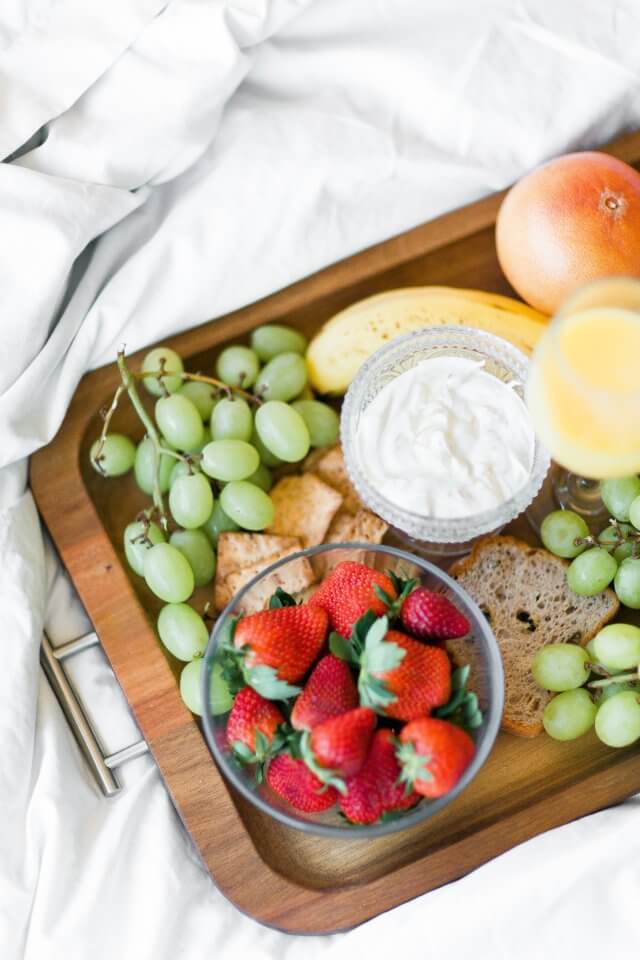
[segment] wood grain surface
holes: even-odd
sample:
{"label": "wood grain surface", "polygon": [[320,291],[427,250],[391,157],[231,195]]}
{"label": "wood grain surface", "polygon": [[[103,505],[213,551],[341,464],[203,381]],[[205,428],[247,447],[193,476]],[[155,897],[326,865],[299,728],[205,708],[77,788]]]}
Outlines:
{"label": "wood grain surface", "polygon": [[[86,608],[181,817],[217,886],[241,910],[262,922],[291,932],[328,932],[349,928],[390,908],[460,876],[532,836],[623,799],[640,790],[640,757],[637,750],[610,751],[591,736],[564,745],[543,736],[527,742],[501,733],[487,763],[467,790],[446,810],[421,826],[378,840],[326,840],[291,830],[262,814],[230,790],[216,768],[197,722],[182,704],[176,682],[180,666],[163,650],[153,628],[159,605],[140,579],[128,573],[121,544],[122,531],[145,500],[131,479],[107,483],[88,466],[88,449],[100,430],[99,408],[109,400],[119,379],[114,365],[90,373],[81,381],[56,439],[31,459],[31,483],[38,507]],[[416,228],[328,268],[265,299],[171,339],[170,344],[184,357],[187,370],[210,370],[219,346],[264,322],[286,322],[310,333],[335,312],[370,294],[401,286],[437,283],[512,293],[496,261],[492,230],[501,195],[496,195]],[[640,134],[632,134],[605,148],[628,162],[640,163]],[[126,402],[114,418],[114,428],[139,437],[142,430]]]}

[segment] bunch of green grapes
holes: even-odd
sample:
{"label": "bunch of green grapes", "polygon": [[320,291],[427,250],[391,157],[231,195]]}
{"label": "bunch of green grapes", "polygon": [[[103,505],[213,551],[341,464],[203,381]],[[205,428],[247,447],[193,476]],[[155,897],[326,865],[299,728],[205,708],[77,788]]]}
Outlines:
{"label": "bunch of green grapes", "polygon": [[540,533],[544,546],[557,556],[571,560],[567,573],[567,582],[574,592],[582,596],[590,596],[599,593],[612,584],[620,602],[629,608],[640,609],[640,477],[633,476],[625,478],[605,480],[601,486],[602,499],[611,517],[610,524],[596,537],[591,537],[585,519],[570,510],[553,511],[544,519]]}
{"label": "bunch of green grapes", "polygon": [[[169,347],[157,347],[145,356],[140,373],[123,375],[123,382],[141,418],[146,417],[134,383],[141,382],[154,401],[153,421],[146,422],[147,435],[136,445],[125,435],[106,432],[92,445],[90,457],[94,468],[105,477],[120,477],[132,470],[138,487],[146,494],[154,497],[154,505],[125,527],[124,550],[129,566],[165,604],[160,613],[157,626],[160,639],[173,655],[186,663],[179,682],[183,700],[192,711],[201,714],[200,675],[209,632],[201,615],[188,603],[196,588],[208,585],[215,575],[217,540],[223,530],[262,531],[274,522],[274,507],[270,495],[274,468],[302,461],[311,448],[333,445],[339,437],[339,417],[331,407],[315,399],[307,383],[306,340],[298,331],[279,325],[265,325],[253,331],[249,345],[232,345],[222,350],[216,362],[216,379],[185,373],[182,358]],[[230,710],[231,696],[218,666],[212,672],[212,712]],[[168,497],[169,517],[164,510],[164,496]]]}
{"label": "bunch of green grapes", "polygon": [[585,648],[569,643],[550,644],[540,649],[532,661],[532,673],[539,686],[556,694],[546,706],[543,717],[544,728],[551,737],[558,740],[570,740],[578,738],[595,726],[595,732],[601,741],[610,747],[625,747],[640,739],[640,628],[627,624],[615,623],[604,627]]}

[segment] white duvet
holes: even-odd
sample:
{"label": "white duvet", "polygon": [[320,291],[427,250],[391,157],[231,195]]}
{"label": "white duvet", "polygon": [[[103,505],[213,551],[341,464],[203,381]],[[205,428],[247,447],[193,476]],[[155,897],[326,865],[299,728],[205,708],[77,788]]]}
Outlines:
{"label": "white duvet", "polygon": [[[26,456],[53,437],[82,372],[112,360],[118,343],[133,350],[261,297],[345,255],[506,185],[543,159],[572,148],[596,145],[640,124],[640,8],[636,0],[300,0],[3,0],[0,10],[0,157],[0,313],[0,600],[2,663],[0,674],[0,957],[4,960],[199,960],[203,957],[344,958],[493,958],[636,957],[640,946],[636,910],[640,891],[640,836],[637,800],[545,835],[486,865],[467,878],[388,913],[348,934],[306,939],[282,935],[243,916],[215,889],[183,831],[151,759],[141,758],[121,770],[125,788],[115,801],[104,800],[92,781],[37,663],[43,625],[56,644],[87,629],[84,613],[41,530],[26,482]],[[109,750],[137,738],[119,689],[99,650],[77,658],[69,668]]]}

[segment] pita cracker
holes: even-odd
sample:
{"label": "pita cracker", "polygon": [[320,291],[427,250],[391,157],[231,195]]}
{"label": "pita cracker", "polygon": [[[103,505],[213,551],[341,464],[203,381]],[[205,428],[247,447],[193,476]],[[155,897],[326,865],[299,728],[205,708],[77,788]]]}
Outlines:
{"label": "pita cracker", "polygon": [[277,555],[293,546],[299,546],[299,542],[295,537],[287,536],[279,536],[261,533],[229,532],[222,532],[219,537],[217,548],[217,569],[223,568],[223,577],[233,570],[252,565]]}
{"label": "pita cracker", "polygon": [[248,569],[254,571],[244,582],[281,557],[297,552],[302,546],[301,541],[294,537],[283,537],[265,534],[222,532],[218,541],[217,565],[214,586],[214,606],[217,611],[223,609],[236,591],[228,586],[227,581],[229,576],[241,570]]}
{"label": "pita cracker", "polygon": [[343,499],[342,509],[354,515],[362,508],[362,503],[348,475],[341,446],[333,448],[315,463],[313,470],[320,479],[331,486],[341,494]]}
{"label": "pita cracker", "polygon": [[301,591],[297,591],[292,595],[298,604],[306,604],[311,598],[318,588],[318,583],[313,583]]}
{"label": "pita cracker", "polygon": [[275,508],[275,520],[269,529],[270,533],[300,537],[304,548],[322,543],[330,523],[342,502],[342,497],[335,489],[323,482],[314,473],[308,473],[298,476],[288,476],[281,479],[269,492]]}
{"label": "pita cracker", "polygon": [[[341,510],[336,515],[328,531],[326,539],[326,543],[353,542],[362,542],[376,544],[381,542],[388,528],[388,524],[369,510],[362,509],[354,516]],[[312,559],[314,571],[319,579],[324,576],[340,562],[340,558],[329,554],[321,555]],[[364,557],[364,551],[352,551],[348,558],[353,561],[362,561]]]}
{"label": "pita cracker", "polygon": [[316,464],[322,460],[330,450],[336,449],[336,447],[326,448],[328,447],[320,447],[312,450],[303,461],[301,466],[302,472],[314,471]]}
{"label": "pita cracker", "polygon": [[[293,595],[303,591],[313,583],[315,578],[311,565],[307,559],[302,557],[292,561],[265,577],[253,587],[237,606],[237,610],[245,614],[256,612],[266,608],[271,597],[279,586],[286,592]],[[226,578],[225,587],[229,594],[229,600],[255,576],[277,558],[243,568],[232,573]]]}

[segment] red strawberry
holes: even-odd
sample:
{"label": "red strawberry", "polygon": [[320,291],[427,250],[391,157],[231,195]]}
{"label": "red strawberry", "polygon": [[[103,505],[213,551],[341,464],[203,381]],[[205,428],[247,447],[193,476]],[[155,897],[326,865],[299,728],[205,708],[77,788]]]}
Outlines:
{"label": "red strawberry", "polygon": [[375,713],[371,709],[359,707],[337,717],[333,717],[314,727],[312,731],[303,733],[300,746],[303,758],[311,770],[323,781],[334,786],[341,792],[345,791],[344,778],[350,777],[357,773],[364,763],[376,722]]}
{"label": "red strawberry", "polygon": [[363,650],[360,654],[359,690],[361,703],[387,716],[406,721],[412,720],[430,713],[434,709],[449,702],[451,691],[451,671],[449,659],[445,651],[438,647],[426,645],[398,631],[388,631],[386,616],[374,622],[367,632]]}
{"label": "red strawberry", "polygon": [[355,823],[368,824],[376,822],[385,813],[407,809],[415,804],[420,798],[416,791],[406,789],[399,781],[401,769],[396,756],[395,737],[389,729],[381,729],[374,733],[368,755],[362,768],[357,774],[346,781],[347,792],[345,796],[340,797],[339,803],[342,811],[348,819]]}
{"label": "red strawberry", "polygon": [[281,754],[274,757],[269,764],[266,777],[268,783],[277,794],[285,799],[297,809],[306,812],[320,812],[328,809],[334,805],[338,798],[338,793],[333,787],[323,784],[306,765],[302,760],[293,758],[286,754]]}
{"label": "red strawberry", "polygon": [[273,702],[264,698],[250,687],[245,687],[238,692],[228,718],[226,730],[226,737],[235,754],[241,762],[262,764],[271,750],[278,747],[277,729],[285,720],[283,714]]}
{"label": "red strawberry", "polygon": [[325,656],[317,663],[302,692],[296,701],[291,714],[291,725],[297,729],[310,729],[331,717],[340,715],[358,706],[358,695],[350,667],[342,660],[330,654]]}
{"label": "red strawberry", "polygon": [[470,736],[461,728],[442,719],[430,718],[421,718],[405,725],[400,734],[401,744],[397,751],[398,760],[402,768],[402,779],[411,785],[415,791],[425,797],[436,798],[448,792],[455,786],[473,758],[476,746]]}
{"label": "red strawberry", "polygon": [[319,654],[324,643],[328,627],[328,615],[322,608],[306,606],[287,606],[276,609],[269,609],[243,617],[236,625],[233,641],[236,648],[243,651],[245,674],[248,683],[269,699],[279,699],[298,693],[299,689],[288,685],[302,678]]}
{"label": "red strawberry", "polygon": [[470,623],[446,596],[423,587],[417,587],[408,596],[401,607],[400,618],[405,628],[417,637],[424,639],[438,639],[443,640],[464,637],[470,630]]}
{"label": "red strawberry", "polygon": [[329,574],[309,601],[309,606],[322,608],[328,612],[331,628],[345,637],[349,637],[354,623],[370,609],[377,616],[383,615],[389,606],[377,591],[382,591],[389,599],[390,603],[397,597],[396,587],[390,577],[361,563],[350,561],[343,561]]}

